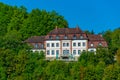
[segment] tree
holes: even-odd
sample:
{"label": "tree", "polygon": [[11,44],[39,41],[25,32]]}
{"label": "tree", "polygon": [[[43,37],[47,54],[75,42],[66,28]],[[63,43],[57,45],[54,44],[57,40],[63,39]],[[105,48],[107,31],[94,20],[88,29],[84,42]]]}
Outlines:
{"label": "tree", "polygon": [[91,34],[94,34],[94,31],[92,29]]}
{"label": "tree", "polygon": [[111,64],[115,63],[114,62],[114,55],[108,51],[108,49],[100,47],[97,49],[96,55],[96,59],[98,59],[99,63],[101,61],[105,62],[106,65]]}
{"label": "tree", "polygon": [[64,16],[63,18],[60,14],[59,16],[56,12],[48,12],[44,10],[34,9],[33,8],[32,13],[31,11],[28,15],[28,17],[25,21],[24,19],[24,22],[22,26],[24,27],[20,29],[20,33],[21,33],[24,39],[25,39],[31,36],[38,35],[46,35],[47,33],[55,28],[55,26],[62,27],[60,28],[68,27],[67,22],[64,18]]}
{"label": "tree", "polygon": [[118,76],[120,72],[119,68],[120,69],[117,65],[110,65],[106,67],[104,73],[103,79],[106,80],[117,80],[119,76]]}
{"label": "tree", "polygon": [[25,8],[24,10],[22,6],[20,9],[15,7],[14,6],[13,14],[11,19],[8,25],[8,31],[7,29],[8,32],[12,30],[16,30],[19,31],[22,27],[23,21],[27,18],[27,14],[25,10]]}
{"label": "tree", "polygon": [[18,50],[23,47],[22,45],[21,36],[16,30],[12,30],[14,31],[11,31],[4,36],[1,44],[4,49],[7,49]]}
{"label": "tree", "polygon": [[120,66],[120,49],[118,49],[116,56],[117,62]]}

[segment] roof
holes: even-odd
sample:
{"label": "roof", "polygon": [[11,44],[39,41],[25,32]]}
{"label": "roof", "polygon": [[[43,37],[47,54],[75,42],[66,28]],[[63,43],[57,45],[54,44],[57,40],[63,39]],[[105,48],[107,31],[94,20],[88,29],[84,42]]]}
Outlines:
{"label": "roof", "polygon": [[[89,41],[88,46],[90,48],[96,48],[101,45],[103,46],[101,47],[108,47],[107,43],[101,35],[97,35],[87,34],[88,40],[89,40],[88,43]],[[93,44],[93,46],[90,45]]]}
{"label": "roof", "polygon": [[101,35],[97,35],[87,34],[89,40],[92,41],[104,41],[104,39]]}
{"label": "roof", "polygon": [[57,28],[53,30],[49,33],[48,34],[48,35],[57,34],[57,35],[62,34],[78,34],[83,33],[81,29],[78,27],[74,28]]}
{"label": "roof", "polygon": [[25,41],[25,42],[30,43],[37,43],[44,42],[45,38],[45,36],[33,36],[31,37],[26,40]]}

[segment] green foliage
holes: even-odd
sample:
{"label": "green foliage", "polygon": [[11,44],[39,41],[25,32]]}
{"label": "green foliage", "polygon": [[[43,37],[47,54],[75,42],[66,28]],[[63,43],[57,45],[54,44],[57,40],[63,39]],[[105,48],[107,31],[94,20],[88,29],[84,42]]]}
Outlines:
{"label": "green foliage", "polygon": [[119,48],[116,55],[117,62],[120,66],[120,48]]}
{"label": "green foliage", "polygon": [[[98,48],[98,49],[95,55],[95,53],[87,52],[83,52],[80,57],[78,61],[79,62],[67,62],[59,61],[55,60],[50,62],[45,60],[45,53],[43,52],[39,52],[41,53],[36,52],[34,53],[30,51],[30,47],[27,46],[23,41],[27,38],[31,36],[38,35],[44,35],[46,34],[57,26],[61,28],[68,27],[67,21],[65,20],[63,16],[60,15],[54,11],[50,12],[48,12],[44,10],[34,9],[30,12],[28,13],[26,12],[26,8],[22,6],[18,8],[19,7],[14,7],[0,3],[0,80],[119,80],[120,78],[120,28],[116,29],[117,30],[111,31],[109,30],[104,33],[104,37],[108,43],[108,49]],[[93,34],[95,33],[92,31],[91,32],[87,31],[86,32],[86,33]],[[114,61],[114,54],[116,54],[116,58],[117,62]]]}
{"label": "green foliage", "polygon": [[112,54],[116,54],[117,51],[120,47],[120,29],[118,29],[120,28],[116,29],[113,31],[109,31],[111,30],[106,31],[103,36],[106,40],[108,43],[108,47],[110,51]]}
{"label": "green foliage", "polygon": [[44,10],[34,9],[33,11],[28,14],[28,18],[23,21],[25,22],[21,25],[24,27],[20,29],[20,33],[22,34],[24,40],[25,37],[25,39],[31,36],[38,35],[45,35],[52,30],[57,26],[61,28],[67,27],[67,23],[62,16],[58,15],[55,11],[49,12],[48,12]]}
{"label": "green foliage", "polygon": [[79,60],[77,61],[81,62],[81,65],[87,66],[93,64],[91,65],[96,65],[97,64],[96,60],[97,62],[96,57],[96,55],[92,52],[83,52],[79,58]]}
{"label": "green foliage", "polygon": [[102,61],[105,62],[106,65],[114,63],[114,55],[107,50],[109,49],[103,48],[98,48],[96,54],[96,59],[97,57],[98,61]]}
{"label": "green foliage", "polygon": [[103,79],[106,80],[119,80],[120,67],[120,66],[116,65],[109,65],[109,66],[105,68],[104,75]]}

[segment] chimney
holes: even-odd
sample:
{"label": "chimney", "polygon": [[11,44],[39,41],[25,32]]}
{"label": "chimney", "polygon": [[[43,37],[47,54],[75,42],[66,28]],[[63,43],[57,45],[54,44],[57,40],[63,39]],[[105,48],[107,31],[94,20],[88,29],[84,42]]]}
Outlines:
{"label": "chimney", "polygon": [[103,37],[101,33],[100,35],[102,37]]}
{"label": "chimney", "polygon": [[78,24],[76,27],[77,31],[79,28]]}

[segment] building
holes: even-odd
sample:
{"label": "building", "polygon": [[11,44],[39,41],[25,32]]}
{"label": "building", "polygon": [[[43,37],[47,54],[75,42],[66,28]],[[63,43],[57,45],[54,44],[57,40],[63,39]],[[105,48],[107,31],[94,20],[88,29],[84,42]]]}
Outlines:
{"label": "building", "polygon": [[33,52],[38,51],[38,52],[43,51],[45,52],[46,59],[52,60],[53,59],[73,59],[77,60],[81,53],[81,52],[86,51],[91,51],[95,52],[97,47],[99,46],[106,47],[107,47],[107,43],[101,35],[95,35],[87,34],[80,29],[79,27],[73,28],[58,28],[56,27],[55,29],[50,32],[45,36],[34,36],[30,38],[29,38],[24,42],[26,42],[31,45],[33,46],[32,52],[33,50]]}

